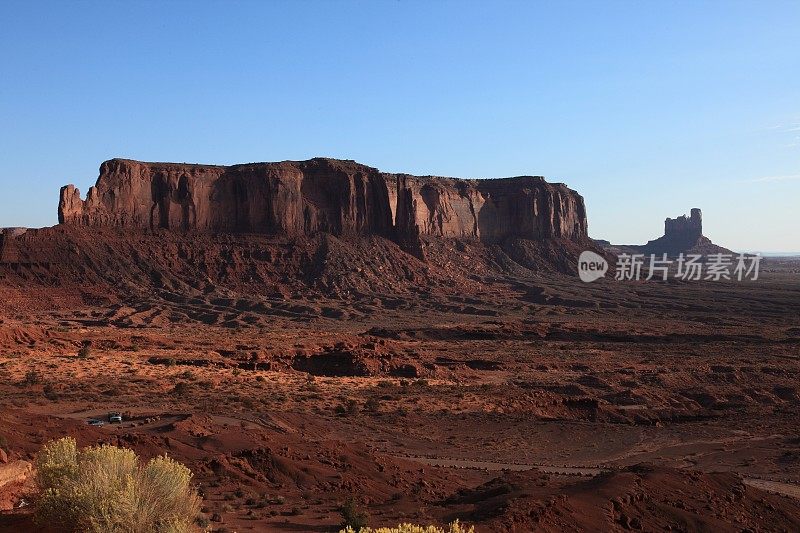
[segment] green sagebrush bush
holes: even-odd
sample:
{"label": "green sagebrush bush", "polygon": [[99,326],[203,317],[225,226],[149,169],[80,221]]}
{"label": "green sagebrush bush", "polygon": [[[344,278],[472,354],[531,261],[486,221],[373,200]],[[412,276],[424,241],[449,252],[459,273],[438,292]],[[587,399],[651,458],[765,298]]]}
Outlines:
{"label": "green sagebrush bush", "polygon": [[375,529],[364,527],[357,530],[348,527],[340,531],[340,533],[474,533],[474,527],[461,525],[457,519],[445,528],[441,528],[436,526],[422,526],[405,523],[393,528],[384,527]]}
{"label": "green sagebrush bush", "polygon": [[154,458],[142,466],[137,455],[131,450],[108,445],[96,446],[78,450],[74,439],[68,437],[46,443],[36,458],[37,480],[42,492],[36,508],[36,521],[57,527],[59,531],[119,533],[181,533],[191,531],[200,508],[200,497],[191,485],[192,473],[188,468],[166,456]]}

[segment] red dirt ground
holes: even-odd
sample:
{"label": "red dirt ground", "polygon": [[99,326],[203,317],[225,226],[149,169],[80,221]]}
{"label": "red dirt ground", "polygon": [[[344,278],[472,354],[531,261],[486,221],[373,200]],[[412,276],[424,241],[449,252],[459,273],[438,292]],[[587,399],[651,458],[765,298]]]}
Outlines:
{"label": "red dirt ground", "polygon": [[[352,241],[326,236],[296,242],[244,236],[184,238],[159,234],[88,234],[55,228],[21,243],[15,261],[0,263],[0,443],[11,461],[30,461],[46,440],[72,434],[83,445],[106,442],[129,446],[145,457],[167,453],[191,467],[204,497],[204,513],[213,529],[231,531],[333,531],[341,522],[338,505],[353,496],[375,527],[406,521],[442,524],[457,518],[481,531],[800,531],[800,435],[797,428],[800,339],[800,264],[791,261],[766,260],[760,280],[745,282],[580,282],[577,277],[521,264],[498,249],[474,242],[429,242],[424,264],[380,238]],[[0,466],[0,531],[30,530],[36,488],[30,480],[3,485]],[[126,423],[92,428],[85,421],[115,409],[125,413]],[[83,345],[91,346],[88,358],[77,357]]]}

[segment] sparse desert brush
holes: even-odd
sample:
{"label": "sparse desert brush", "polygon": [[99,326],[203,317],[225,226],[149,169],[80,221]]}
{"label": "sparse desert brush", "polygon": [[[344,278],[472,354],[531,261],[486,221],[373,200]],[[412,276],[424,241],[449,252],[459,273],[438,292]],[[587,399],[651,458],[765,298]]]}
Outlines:
{"label": "sparse desert brush", "polygon": [[200,506],[200,498],[191,485],[192,473],[188,468],[166,456],[154,458],[142,466],[137,455],[131,450],[108,445],[96,446],[78,450],[74,439],[67,437],[45,444],[37,456],[37,482],[42,491],[36,510],[37,521],[56,527],[60,531],[76,531],[120,533],[159,532],[178,533],[192,531]]}
{"label": "sparse desert brush", "polygon": [[176,383],[172,390],[172,394],[180,396],[184,395],[189,392],[190,388],[189,383],[181,381]]}
{"label": "sparse desert brush", "polygon": [[428,526],[421,526],[408,523],[402,524],[392,528],[386,527],[374,529],[367,527],[363,527],[358,530],[348,527],[340,531],[340,533],[474,533],[474,527],[461,525],[457,519],[445,528],[430,525]]}
{"label": "sparse desert brush", "polygon": [[44,384],[43,391],[44,396],[49,400],[54,401],[58,400],[59,396],[52,384],[48,382]]}
{"label": "sparse desert brush", "polygon": [[39,374],[36,370],[30,370],[26,372],[24,382],[25,384],[30,385],[36,384],[40,382],[41,378]]}
{"label": "sparse desert brush", "polygon": [[359,410],[358,402],[354,399],[348,398],[341,404],[337,405],[334,409],[335,414],[340,416],[353,415],[357,414]]}
{"label": "sparse desert brush", "polygon": [[198,382],[198,386],[203,389],[211,390],[216,388],[216,384],[213,381],[209,380],[203,380]]}
{"label": "sparse desert brush", "polygon": [[355,500],[351,497],[346,500],[339,510],[344,522],[342,531],[349,533],[355,532],[359,533],[365,531],[369,531],[367,526],[369,518],[365,511],[359,508]]}
{"label": "sparse desert brush", "polygon": [[368,412],[375,413],[379,412],[381,404],[380,399],[376,397],[371,397],[367,399],[364,405],[364,410]]}
{"label": "sparse desert brush", "polygon": [[82,359],[88,359],[91,355],[91,346],[88,344],[84,344],[81,348],[78,353],[78,357]]}

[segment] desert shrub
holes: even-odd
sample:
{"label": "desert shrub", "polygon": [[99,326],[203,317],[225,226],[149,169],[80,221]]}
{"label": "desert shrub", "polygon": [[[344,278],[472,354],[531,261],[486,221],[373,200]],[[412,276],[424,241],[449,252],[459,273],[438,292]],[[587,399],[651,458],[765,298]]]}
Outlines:
{"label": "desert shrub", "polygon": [[88,344],[84,344],[81,348],[78,353],[78,357],[82,359],[86,359],[90,357],[91,355],[91,346]]}
{"label": "desert shrub", "polygon": [[89,447],[78,452],[74,438],[63,438],[44,445],[37,457],[37,482],[42,490],[35,516],[40,523],[56,526],[59,530],[118,533],[163,532],[177,533],[190,531],[199,512],[200,498],[191,485],[192,473],[188,468],[166,456],[158,457],[141,466],[137,455],[131,450],[108,445]]}
{"label": "desert shrub", "polygon": [[184,395],[189,392],[190,387],[188,383],[182,381],[177,383],[176,383],[172,390],[172,394],[179,396]]}
{"label": "desert shrub", "polygon": [[462,526],[457,519],[445,528],[441,528],[436,526],[420,526],[407,523],[398,525],[397,527],[391,528],[386,527],[374,529],[366,527],[355,529],[351,527],[344,528],[340,533],[474,533],[474,526]]}
{"label": "desert shrub", "polygon": [[43,389],[43,393],[45,397],[49,400],[54,401],[58,400],[59,396],[54,387],[51,383],[45,383]]}
{"label": "desert shrub", "polygon": [[209,380],[198,381],[198,386],[203,389],[207,390],[211,390],[215,388],[216,388],[216,384],[213,381]]}
{"label": "desert shrub", "polygon": [[243,397],[245,398],[241,398],[241,403],[244,408],[248,410],[252,410],[256,408],[256,404],[254,399],[249,397]]}
{"label": "desert shrub", "polygon": [[358,413],[359,409],[358,403],[355,399],[349,398],[348,398],[345,403],[346,408],[348,414],[354,414]]}
{"label": "desert shrub", "polygon": [[342,526],[344,531],[351,531],[360,532],[366,530],[367,528],[369,517],[363,510],[359,509],[354,499],[351,497],[346,500],[340,508],[340,514],[344,522]]}
{"label": "desert shrub", "polygon": [[364,403],[364,410],[368,412],[375,413],[379,411],[381,403],[379,398],[375,397],[371,397]]}
{"label": "desert shrub", "polygon": [[342,404],[338,404],[334,409],[335,414],[340,415],[338,416],[354,415],[358,413],[359,409],[358,402],[354,399],[350,398],[345,400]]}
{"label": "desert shrub", "polygon": [[33,385],[38,383],[42,380],[39,374],[36,370],[30,370],[25,373],[24,383],[28,385]]}
{"label": "desert shrub", "polygon": [[77,469],[77,452],[76,441],[71,438],[63,438],[55,441],[51,441],[44,445],[37,456],[36,463],[38,473],[37,476],[37,481],[42,488],[59,488],[64,480],[75,476]]}

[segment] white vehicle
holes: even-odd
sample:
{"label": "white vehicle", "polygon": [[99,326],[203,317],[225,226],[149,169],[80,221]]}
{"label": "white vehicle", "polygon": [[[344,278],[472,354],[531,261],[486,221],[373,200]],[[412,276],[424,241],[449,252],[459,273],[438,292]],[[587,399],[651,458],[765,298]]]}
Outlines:
{"label": "white vehicle", "polygon": [[120,423],[124,420],[123,419],[121,414],[117,412],[112,412],[108,414],[108,419],[110,423]]}

